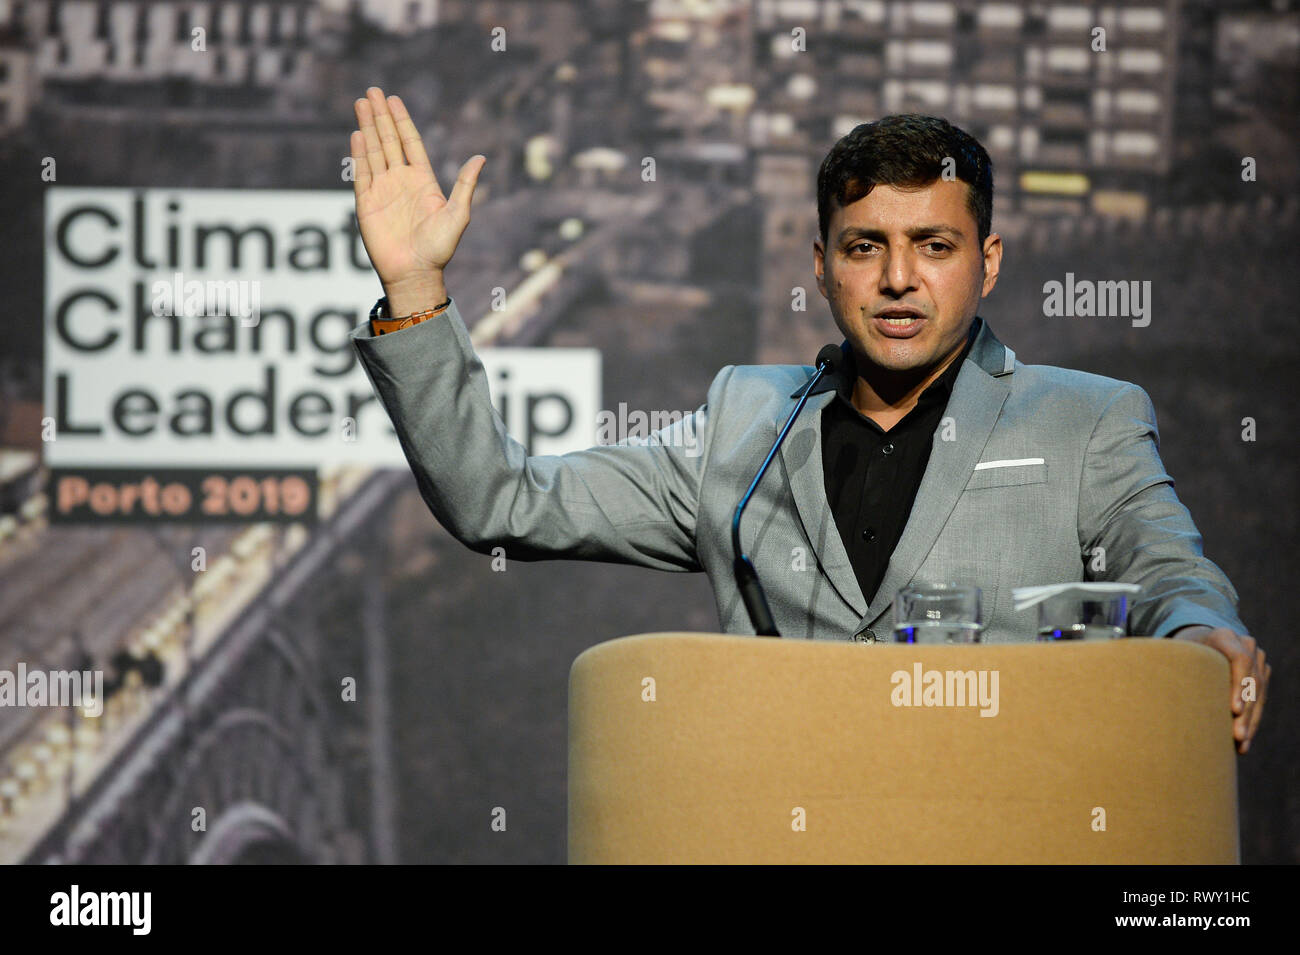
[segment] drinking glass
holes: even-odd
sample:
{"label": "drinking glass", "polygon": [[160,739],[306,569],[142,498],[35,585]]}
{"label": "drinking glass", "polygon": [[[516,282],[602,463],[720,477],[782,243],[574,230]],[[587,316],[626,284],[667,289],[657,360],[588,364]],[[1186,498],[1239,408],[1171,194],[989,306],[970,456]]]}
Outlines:
{"label": "drinking glass", "polygon": [[895,641],[901,643],[930,644],[957,644],[978,643],[983,628],[980,587],[954,583],[911,585],[900,590],[894,599]]}
{"label": "drinking glass", "polygon": [[1126,637],[1127,596],[1121,593],[1085,596],[1065,594],[1047,598],[1038,605],[1038,641],[1067,640],[1098,640]]}

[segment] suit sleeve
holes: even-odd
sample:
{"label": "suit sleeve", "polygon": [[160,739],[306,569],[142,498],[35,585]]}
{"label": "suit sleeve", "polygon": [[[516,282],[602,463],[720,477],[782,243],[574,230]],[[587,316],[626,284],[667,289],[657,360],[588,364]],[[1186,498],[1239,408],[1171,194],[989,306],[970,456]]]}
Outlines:
{"label": "suit sleeve", "polygon": [[374,336],[364,322],[350,336],[378,399],[390,417],[421,494],[434,516],[461,543],[482,554],[503,546],[506,556],[521,560],[564,558],[630,564],[670,571],[701,571],[696,546],[696,525],[701,485],[710,448],[709,418],[732,366],[722,369],[709,390],[709,400],[691,414],[651,435],[645,442],[598,446],[561,455],[531,455],[512,437],[490,399],[488,379],[454,301],[444,315],[384,336]]}
{"label": "suit sleeve", "polygon": [[1248,632],[1238,616],[1238,594],[1222,570],[1202,554],[1202,538],[1185,506],[1179,501],[1158,454],[1158,433],[1153,405],[1143,389],[1127,383],[1111,397],[1092,433],[1084,460],[1079,497],[1079,535],[1089,579],[1139,583],[1144,589],[1130,602],[1129,627],[1132,634],[1162,637],[1185,625],[1200,624]]}

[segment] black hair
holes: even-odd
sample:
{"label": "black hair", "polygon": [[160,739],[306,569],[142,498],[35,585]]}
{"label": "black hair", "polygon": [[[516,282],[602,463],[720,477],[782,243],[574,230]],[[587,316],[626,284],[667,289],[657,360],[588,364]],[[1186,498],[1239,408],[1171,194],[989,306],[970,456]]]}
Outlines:
{"label": "black hair", "polygon": [[878,184],[920,188],[942,178],[947,158],[952,175],[968,184],[968,206],[977,224],[980,246],[991,232],[993,189],[992,163],[985,148],[972,136],[941,118],[917,114],[896,114],[856,126],[833,146],[819,167],[817,188],[819,230],[824,245],[828,237],[829,223],[835,208],[845,206],[867,195]]}

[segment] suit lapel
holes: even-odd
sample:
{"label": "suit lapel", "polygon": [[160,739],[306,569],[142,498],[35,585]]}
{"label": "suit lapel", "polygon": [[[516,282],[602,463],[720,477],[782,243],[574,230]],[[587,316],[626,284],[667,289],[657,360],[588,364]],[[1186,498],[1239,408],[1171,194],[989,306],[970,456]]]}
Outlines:
{"label": "suit lapel", "polygon": [[[836,397],[836,380],[826,376],[812,392],[804,409],[782,445],[780,455],[797,513],[820,566],[837,594],[859,615],[865,613],[867,605],[829,505],[825,487],[821,425],[822,410]],[[773,441],[789,414],[787,409],[782,417],[773,423]],[[804,389],[802,385],[791,397],[800,396]]]}
{"label": "suit lapel", "polygon": [[1005,377],[1014,371],[1015,353],[998,341],[983,319],[975,319],[981,323],[976,338],[955,383],[944,417],[954,419],[955,440],[941,441],[942,425],[933,442],[931,455],[902,536],[893,553],[880,586],[863,615],[858,630],[869,627],[878,631],[892,608],[893,595],[913,579],[935,543],[972,474],[997,421],[1011,388]]}

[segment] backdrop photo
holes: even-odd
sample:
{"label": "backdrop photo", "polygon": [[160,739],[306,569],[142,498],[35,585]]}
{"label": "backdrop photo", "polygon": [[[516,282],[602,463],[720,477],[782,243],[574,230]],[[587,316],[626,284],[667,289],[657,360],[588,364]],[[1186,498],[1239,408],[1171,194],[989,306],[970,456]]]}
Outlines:
{"label": "backdrop photo", "polygon": [[470,155],[486,156],[469,226],[445,275],[507,429],[531,455],[554,455],[645,436],[694,412],[725,365],[811,364],[821,347],[843,341],[814,277],[817,168],[834,143],[858,125],[900,112],[942,116],[980,140],[994,163],[993,229],[1004,241],[1000,279],[978,312],[1022,363],[1076,369],[1139,384],[1155,404],[1161,459],[1275,671],[1258,736],[1237,763],[1242,863],[1300,863],[1300,711],[1294,694],[1297,471],[1290,418],[1300,355],[1300,273],[1288,259],[1300,235],[1300,9],[1290,0],[944,0],[0,0],[0,324],[0,692],[0,831],[0,863],[561,863],[566,860],[567,696],[571,663],[585,649],[626,634],[724,629],[706,576],[582,561],[534,561],[468,550],[434,519],[349,336],[383,292],[356,225],[350,140],[355,102],[372,85],[403,98],[445,189]]}

